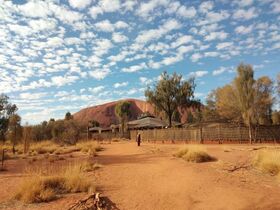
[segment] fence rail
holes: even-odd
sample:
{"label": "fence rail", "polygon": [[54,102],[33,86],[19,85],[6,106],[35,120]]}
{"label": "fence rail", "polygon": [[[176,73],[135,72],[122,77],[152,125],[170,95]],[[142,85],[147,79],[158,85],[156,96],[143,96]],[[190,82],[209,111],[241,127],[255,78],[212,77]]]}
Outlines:
{"label": "fence rail", "polygon": [[[249,131],[247,127],[209,127],[187,128],[179,128],[157,129],[137,131],[135,130],[130,131],[130,139],[136,139],[137,133],[141,133],[143,141],[168,141],[172,142],[179,141],[202,143],[200,142],[209,143],[215,142],[222,143],[228,142],[237,143],[249,143]],[[260,126],[253,129],[253,142],[263,143],[268,142],[280,143],[280,126]]]}

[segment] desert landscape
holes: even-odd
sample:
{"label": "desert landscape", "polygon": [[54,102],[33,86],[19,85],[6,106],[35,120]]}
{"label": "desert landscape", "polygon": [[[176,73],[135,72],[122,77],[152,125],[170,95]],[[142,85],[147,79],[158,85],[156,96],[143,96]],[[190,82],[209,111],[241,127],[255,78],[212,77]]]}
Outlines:
{"label": "desert landscape", "polygon": [[280,0],[79,0],[0,0],[0,210],[280,210],[280,18]]}
{"label": "desert landscape", "polygon": [[[74,147],[47,146],[46,150],[51,148],[56,150],[40,151],[34,155],[19,156],[14,159],[5,161],[4,171],[1,171],[0,182],[1,189],[0,202],[0,209],[68,209],[80,200],[86,198],[90,192],[100,192],[107,204],[108,209],[199,209],[280,209],[279,198],[279,153],[280,147],[271,145],[217,145],[163,144],[143,143],[139,148],[134,141],[122,140],[115,140],[110,143],[105,141],[103,143],[91,142],[82,143]],[[25,182],[30,182],[38,177],[53,177],[68,164],[78,166],[81,170],[79,177],[73,178],[78,186],[79,178],[86,182],[90,182],[92,189],[77,193],[70,192],[66,194],[62,193],[50,198],[50,202],[30,204],[33,195],[24,195],[32,192],[31,186],[23,189]],[[262,154],[269,154],[278,153],[277,159],[268,159]],[[192,155],[189,160],[185,153],[186,150],[200,155]],[[23,195],[21,198],[17,197],[20,190]],[[91,150],[85,149],[92,145]],[[46,147],[41,145],[41,149]],[[209,155],[209,160],[205,154]],[[87,145],[86,147],[80,145]]]}

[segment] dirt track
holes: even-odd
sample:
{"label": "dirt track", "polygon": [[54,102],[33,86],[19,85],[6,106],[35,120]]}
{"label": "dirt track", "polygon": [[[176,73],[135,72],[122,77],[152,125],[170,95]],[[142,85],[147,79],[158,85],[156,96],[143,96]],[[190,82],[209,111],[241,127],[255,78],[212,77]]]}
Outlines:
{"label": "dirt track", "polygon": [[[137,147],[135,142],[115,142],[111,144],[103,144],[104,150],[98,153],[98,156],[94,158],[97,162],[103,164],[102,168],[87,175],[93,180],[97,180],[97,187],[115,208],[113,209],[130,210],[158,210],[215,209],[253,210],[280,209],[280,183],[278,178],[265,175],[251,167],[245,169],[241,169],[231,172],[232,166],[237,166],[241,164],[249,164],[253,152],[252,148],[259,146],[233,145],[206,145],[209,154],[217,158],[219,161],[204,163],[188,163],[171,155],[182,145],[158,144],[142,144],[141,147]],[[24,176],[23,171],[26,160],[9,160],[7,164],[8,171],[0,174],[0,209],[19,210],[25,209],[56,210],[63,210],[67,209],[80,199],[85,197],[87,194],[70,194],[48,203],[26,205],[11,199]],[[79,161],[83,156],[78,153],[68,160]],[[64,164],[63,160],[55,164]]]}
{"label": "dirt track", "polygon": [[104,145],[105,149],[98,157],[98,161],[105,166],[98,173],[98,179],[99,185],[104,193],[111,201],[115,203],[118,209],[130,210],[134,209],[143,210],[199,209],[280,209],[280,201],[279,203],[280,190],[279,183],[274,179],[268,176],[265,176],[254,170],[238,170],[234,172],[223,171],[225,163],[248,162],[250,152],[237,146],[231,146],[235,149],[231,152],[224,152],[221,145],[208,146],[208,151],[222,161],[198,164],[194,163],[187,163],[180,159],[172,157],[172,153],[177,149],[178,145],[163,145],[143,144],[140,148],[133,143],[115,143],[113,144]]}

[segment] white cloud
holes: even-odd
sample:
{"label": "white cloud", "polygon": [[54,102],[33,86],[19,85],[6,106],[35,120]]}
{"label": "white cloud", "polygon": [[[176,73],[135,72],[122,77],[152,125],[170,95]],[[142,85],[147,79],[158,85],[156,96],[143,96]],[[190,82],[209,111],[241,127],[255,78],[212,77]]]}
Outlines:
{"label": "white cloud", "polygon": [[139,7],[136,13],[138,15],[146,19],[153,19],[152,15],[151,15],[153,11],[161,6],[167,6],[169,2],[168,0],[151,0],[147,2],[142,2]]}
{"label": "white cloud", "polygon": [[114,12],[119,10],[120,8],[120,4],[119,0],[100,0],[99,2],[99,6],[101,7],[103,11],[108,12]]}
{"label": "white cloud", "polygon": [[56,24],[57,24],[55,20],[56,19],[39,19],[37,20],[30,20],[28,24],[29,24],[29,25],[32,29],[32,30],[36,32],[48,30],[54,30],[56,28]]}
{"label": "white cloud", "polygon": [[71,6],[74,8],[82,9],[90,5],[91,4],[91,0],[69,0],[70,7]]}
{"label": "white cloud", "polygon": [[208,41],[217,40],[215,39],[223,40],[227,38],[228,35],[229,34],[223,31],[219,31],[221,32],[211,32],[207,35],[205,36],[205,40]]}
{"label": "white cloud", "polygon": [[273,1],[271,5],[272,9],[273,12],[279,14],[280,12],[280,1],[278,0],[279,1],[275,0],[277,1]]}
{"label": "white cloud", "polygon": [[153,81],[153,80],[146,77],[140,77],[139,79],[141,84],[144,85],[148,85],[152,83]]}
{"label": "white cloud", "polygon": [[213,9],[214,5],[215,4],[211,1],[204,1],[206,2],[202,2],[199,7],[199,11],[202,13],[206,13],[211,10]]}
{"label": "white cloud", "polygon": [[113,32],[114,30],[113,24],[110,24],[112,23],[108,20],[104,20],[102,21],[101,21],[95,24],[95,25],[97,29],[98,30],[106,32]]}
{"label": "white cloud", "polygon": [[122,71],[123,72],[129,72],[130,73],[139,71],[143,69],[146,69],[147,67],[147,66],[144,62],[138,65],[134,65],[127,68],[123,68]]}
{"label": "white cloud", "polygon": [[225,67],[221,67],[218,69],[214,70],[212,74],[215,76],[223,73],[227,70],[226,69]]}
{"label": "white cloud", "polygon": [[178,15],[185,18],[191,18],[195,17],[196,13],[196,9],[194,7],[190,7],[188,8],[183,5],[183,6],[180,7],[177,12]]}
{"label": "white cloud", "polygon": [[93,19],[96,19],[99,14],[103,14],[103,12],[102,8],[97,6],[94,6],[90,8],[89,13]]}
{"label": "white cloud", "polygon": [[89,75],[94,78],[98,80],[101,80],[108,76],[110,72],[110,70],[105,68],[106,69],[97,69],[89,72]]}
{"label": "white cloud", "polygon": [[191,42],[193,39],[193,37],[189,35],[186,35],[179,37],[176,41],[172,42],[171,46],[174,48],[175,48],[181,45]]}
{"label": "white cloud", "polygon": [[140,33],[136,38],[136,42],[141,43],[145,43],[143,44],[150,42],[151,40],[155,40],[160,38],[164,35],[170,32],[171,31],[178,29],[182,26],[181,25],[176,19],[170,19],[167,21],[157,29],[153,29],[142,31]]}
{"label": "white cloud", "polygon": [[235,28],[235,32],[239,34],[246,34],[251,33],[253,29],[253,25],[245,26],[241,26],[243,25],[239,26]]}
{"label": "white cloud", "polygon": [[26,93],[22,93],[18,96],[22,99],[32,100],[39,99],[40,99],[47,95],[47,93],[40,93],[36,92],[38,93],[34,93],[24,92]]}
{"label": "white cloud", "polygon": [[256,18],[258,15],[258,13],[256,9],[252,7],[252,8],[247,9],[249,10],[240,9],[236,10],[234,14],[233,13],[233,18],[239,20],[248,20],[254,18]]}
{"label": "white cloud", "polygon": [[196,71],[194,72],[190,72],[189,76],[192,77],[199,78],[197,77],[202,77],[208,74],[208,71]]}
{"label": "white cloud", "polygon": [[203,57],[200,53],[194,53],[190,58],[192,62],[197,62],[199,59]]}
{"label": "white cloud", "polygon": [[114,86],[114,88],[124,87],[128,85],[128,82],[124,82],[120,83],[116,83],[112,86]]}
{"label": "white cloud", "polygon": [[218,43],[216,47],[216,49],[221,50],[226,49],[232,46],[233,46],[233,42],[221,42],[223,43]]}
{"label": "white cloud", "polygon": [[62,86],[69,84],[71,84],[78,80],[80,78],[77,76],[68,76],[64,75],[66,76],[55,76],[51,78],[51,80],[54,85],[59,87]]}
{"label": "white cloud", "polygon": [[95,88],[90,88],[88,89],[91,93],[96,94],[100,92],[105,89],[105,87],[101,85],[102,86],[93,87]]}
{"label": "white cloud", "polygon": [[95,24],[95,26],[97,29],[98,30],[106,32],[112,32],[116,29],[121,29],[130,27],[129,26],[128,24],[122,21],[118,21],[114,24],[112,23],[108,20],[105,20],[101,21]]}
{"label": "white cloud", "polygon": [[252,5],[254,0],[235,0],[234,2],[240,6],[240,7],[244,7]]}
{"label": "white cloud", "polygon": [[120,33],[113,33],[112,36],[112,40],[116,43],[120,43],[124,42],[128,40],[128,37]]}
{"label": "white cloud", "polygon": [[52,14],[51,9],[50,11],[49,6],[47,2],[45,1],[29,1],[26,3],[18,6],[18,8],[23,15],[25,16],[37,18],[38,17],[42,18],[47,17],[47,16]]}

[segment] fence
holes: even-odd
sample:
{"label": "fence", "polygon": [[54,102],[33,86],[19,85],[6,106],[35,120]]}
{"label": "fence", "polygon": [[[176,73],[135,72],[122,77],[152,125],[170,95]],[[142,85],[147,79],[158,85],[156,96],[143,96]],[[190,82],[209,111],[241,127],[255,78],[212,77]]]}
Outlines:
{"label": "fence", "polygon": [[[147,130],[135,131],[137,130],[130,131],[130,135],[131,139],[136,139],[137,133],[141,133],[142,140],[156,142],[160,141],[165,142],[177,142],[212,143],[249,143],[249,131],[247,127],[225,127],[221,126],[213,127],[204,127],[188,128],[179,128],[157,129]],[[265,142],[272,143],[280,143],[280,126],[260,126],[253,129],[252,137],[254,142],[265,143]]]}
{"label": "fence", "polygon": [[110,140],[116,138],[116,139],[119,138],[124,138],[128,139],[130,138],[130,134],[131,133],[127,132],[123,134],[119,133],[107,132],[104,132],[100,133],[93,133],[89,135],[89,139],[98,140]]}

